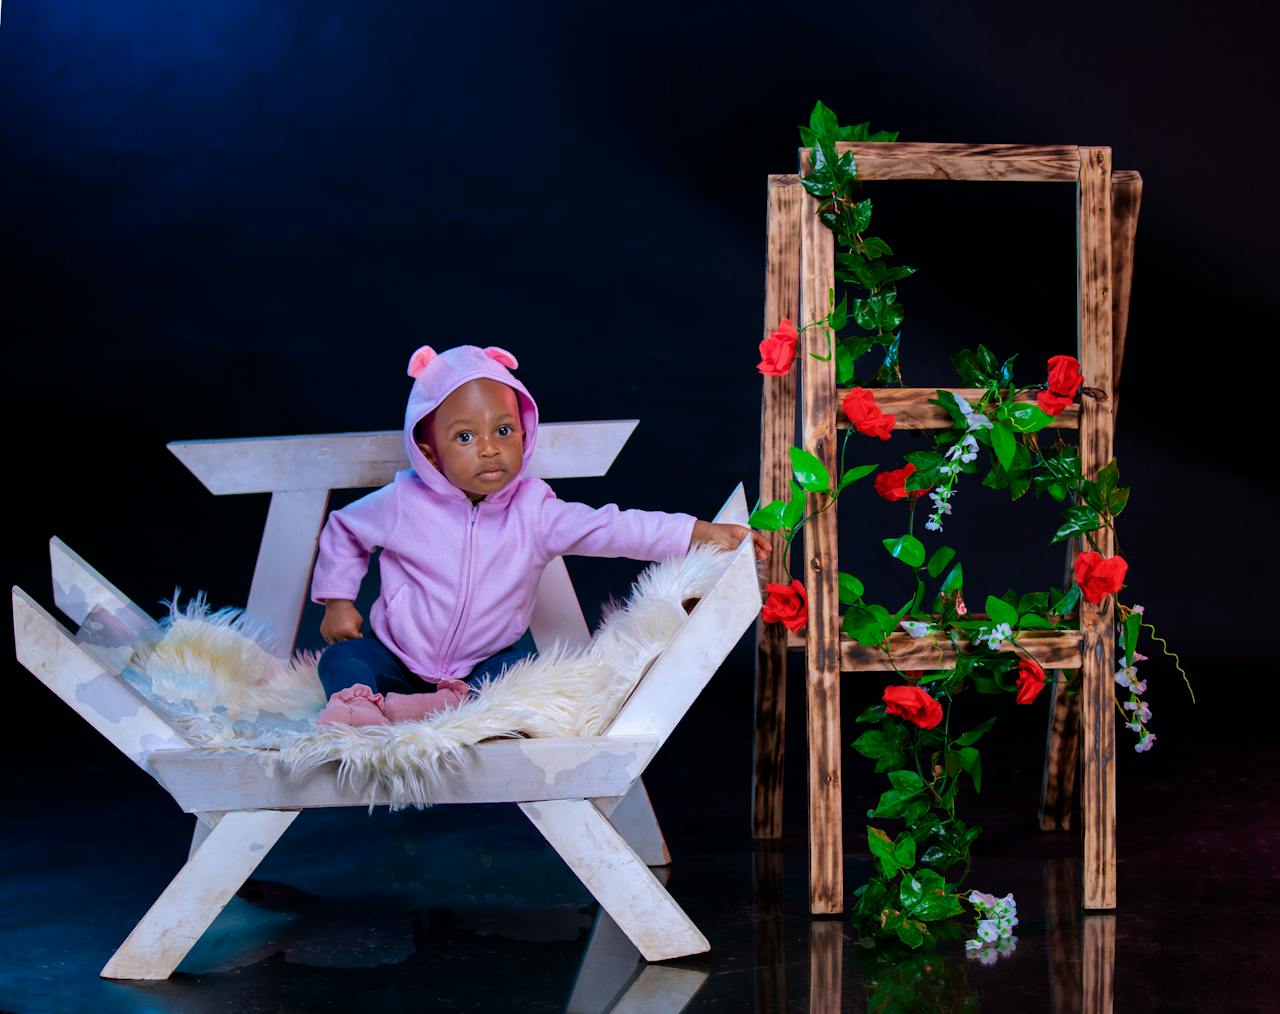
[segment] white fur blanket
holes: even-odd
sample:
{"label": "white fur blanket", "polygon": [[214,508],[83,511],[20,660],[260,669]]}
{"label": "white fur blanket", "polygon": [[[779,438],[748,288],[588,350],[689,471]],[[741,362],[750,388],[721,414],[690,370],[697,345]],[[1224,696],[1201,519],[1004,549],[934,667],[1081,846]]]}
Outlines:
{"label": "white fur blanket", "polygon": [[649,566],[637,579],[625,604],[607,603],[600,624],[587,644],[573,649],[559,644],[535,657],[514,664],[457,707],[418,721],[375,727],[317,726],[313,720],[325,702],[313,653],[300,653],[285,661],[263,649],[264,631],[253,629],[236,609],[211,613],[200,595],[181,610],[175,601],[158,641],[140,646],[124,675],[181,727],[192,744],[210,748],[278,749],[284,766],[299,773],[328,762],[338,761],[338,779],[370,794],[385,791],[393,806],[422,805],[432,783],[464,760],[467,748],[483,740],[501,737],[575,737],[602,734],[647,669],[688,619],[683,602],[704,595],[727,566],[733,554],[709,546],[697,546],[684,557]]}

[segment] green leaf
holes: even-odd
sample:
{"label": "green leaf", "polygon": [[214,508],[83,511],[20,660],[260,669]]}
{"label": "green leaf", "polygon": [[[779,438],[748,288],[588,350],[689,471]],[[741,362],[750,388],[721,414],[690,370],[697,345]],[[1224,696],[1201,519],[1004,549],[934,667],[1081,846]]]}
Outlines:
{"label": "green leaf", "polygon": [[951,357],[952,364],[960,378],[967,386],[976,387],[988,387],[992,379],[983,372],[973,351],[965,349]]}
{"label": "green leaf", "polygon": [[941,546],[930,557],[927,566],[929,576],[936,579],[956,555],[953,549],[946,546]]}
{"label": "green leaf", "polygon": [[904,945],[912,949],[919,948],[924,942],[924,933],[919,923],[907,921],[896,927],[897,935]]}
{"label": "green leaf", "polygon": [[792,479],[790,483],[792,495],[782,512],[781,519],[783,526],[789,530],[795,527],[804,515],[806,503],[806,496],[802,488]]}
{"label": "green leaf", "polygon": [[886,608],[878,604],[868,604],[867,608],[875,618],[883,634],[889,634],[896,630],[898,621],[890,614]]}
{"label": "green leaf", "polygon": [[868,464],[854,467],[845,471],[840,480],[838,488],[838,492],[842,492],[848,486],[864,478],[872,473],[877,469],[878,465],[874,464]]}
{"label": "green leaf", "polygon": [[852,605],[859,602],[864,592],[863,583],[853,575],[840,571],[838,575],[839,597],[840,603],[844,605]]}
{"label": "green leaf", "polygon": [[909,869],[916,864],[916,842],[905,831],[893,848],[893,857],[898,867],[905,869]]}
{"label": "green leaf", "polygon": [[890,246],[882,239],[878,237],[870,236],[872,237],[864,237],[862,243],[862,250],[868,258],[873,260],[886,255],[892,255],[893,252]]}
{"label": "green leaf", "polygon": [[988,595],[986,602],[986,611],[994,624],[1006,623],[1013,627],[1017,624],[1018,616],[1017,609],[1001,599]]}
{"label": "green leaf", "polygon": [[880,722],[886,718],[886,711],[883,704],[875,704],[870,706],[860,713],[855,720],[855,724]]}
{"label": "green leaf", "polygon": [[842,630],[846,635],[867,647],[879,647],[883,640],[883,632],[879,623],[874,614],[864,606],[852,606],[845,613],[842,622]]}
{"label": "green leaf", "polygon": [[961,747],[970,746],[977,742],[995,723],[997,719],[993,717],[958,737],[955,741],[955,745]]}
{"label": "green leaf", "polygon": [[755,529],[770,531],[777,531],[783,524],[782,516],[786,506],[785,502],[781,500],[775,500],[765,507],[754,510],[748,519],[748,526]]}
{"label": "green leaf", "polygon": [[819,100],[815,104],[810,116],[809,125],[815,135],[820,138],[834,139],[839,126],[837,115],[832,110]]}
{"label": "green leaf", "polygon": [[1133,612],[1125,619],[1124,634],[1124,641],[1125,657],[1128,663],[1133,666],[1142,618],[1141,614]]}
{"label": "green leaf", "polygon": [[851,225],[853,232],[860,233],[865,231],[870,223],[872,215],[872,200],[868,198],[855,203],[851,212],[852,220]]}
{"label": "green leaf", "polygon": [[898,747],[890,741],[885,732],[877,729],[873,729],[865,732],[853,742],[852,747],[863,756],[874,760],[891,753],[897,752]]}
{"label": "green leaf", "polygon": [[878,817],[893,818],[900,816],[907,802],[917,794],[911,793],[905,793],[891,789],[882,794],[875,809],[868,815],[874,818]]}
{"label": "green leaf", "polygon": [[981,758],[978,750],[970,746],[966,746],[958,751],[959,764],[970,776],[974,784],[975,792],[981,792]]}
{"label": "green leaf", "polygon": [[841,300],[834,306],[829,315],[829,325],[833,331],[838,331],[844,328],[847,322],[847,310],[846,297],[842,296]]}
{"label": "green leaf", "polygon": [[963,583],[963,572],[961,563],[956,563],[943,582],[940,589],[941,593],[945,595],[952,594],[961,590]]}
{"label": "green leaf", "polygon": [[923,544],[913,536],[908,534],[895,539],[884,539],[882,543],[890,555],[913,568],[919,568],[925,561],[925,552]]}
{"label": "green leaf", "polygon": [[855,375],[855,358],[847,341],[840,341],[836,347],[836,363],[837,383],[840,387],[850,385]]}
{"label": "green leaf", "polygon": [[1008,418],[1012,428],[1018,432],[1029,433],[1037,432],[1054,423],[1054,417],[1043,411],[1037,404],[1028,402],[1018,402],[1009,407]]}
{"label": "green leaf", "polygon": [[889,772],[888,778],[893,788],[905,794],[916,795],[923,791],[925,783],[919,774],[908,769]]}
{"label": "green leaf", "polygon": [[809,492],[830,492],[830,475],[825,465],[813,454],[800,448],[792,447],[789,452],[794,476],[801,488]]}
{"label": "green leaf", "polygon": [[1070,612],[1078,601],[1080,596],[1080,589],[1078,585],[1072,584],[1052,606],[1049,611],[1060,616],[1064,616]]}
{"label": "green leaf", "polygon": [[1102,523],[1100,517],[1093,508],[1083,505],[1071,505],[1066,508],[1064,512],[1066,520],[1059,528],[1051,541],[1052,544],[1082,533],[1098,529]]}
{"label": "green leaf", "polygon": [[992,424],[991,435],[993,448],[1002,467],[1008,470],[1012,464],[1017,444],[1013,432],[1005,422],[997,421]]}

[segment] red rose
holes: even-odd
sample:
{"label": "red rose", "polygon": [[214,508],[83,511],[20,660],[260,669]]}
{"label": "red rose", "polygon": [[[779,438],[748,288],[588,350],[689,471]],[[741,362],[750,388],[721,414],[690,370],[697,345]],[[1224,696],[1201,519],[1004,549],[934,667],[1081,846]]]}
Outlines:
{"label": "red rose", "polygon": [[900,686],[894,685],[885,688],[883,699],[888,714],[899,716],[923,729],[932,729],[941,722],[943,715],[942,705],[923,690],[915,686]]}
{"label": "red rose", "polygon": [[897,422],[894,415],[882,413],[876,403],[874,395],[871,391],[860,387],[855,387],[843,398],[842,407],[844,412],[857,431],[865,435],[878,437],[886,441]]}
{"label": "red rose", "polygon": [[798,334],[796,328],[788,318],[783,318],[778,328],[770,333],[769,337],[760,343],[761,362],[757,366],[758,372],[770,376],[782,376],[790,371],[796,352]]}
{"label": "red rose", "polygon": [[1037,697],[1045,685],[1046,675],[1043,669],[1036,661],[1029,659],[1021,659],[1019,663],[1019,674],[1016,680],[1017,689],[1016,700],[1018,704],[1029,704]]}
{"label": "red rose", "polygon": [[1122,587],[1127,570],[1127,563],[1122,557],[1103,558],[1096,552],[1091,551],[1081,553],[1076,557],[1075,568],[1076,582],[1080,587],[1086,601],[1098,605],[1109,594],[1115,593]]}
{"label": "red rose", "polygon": [[1048,371],[1047,390],[1038,394],[1037,401],[1038,406],[1049,415],[1056,416],[1071,403],[1083,381],[1083,377],[1079,362],[1071,356],[1058,355],[1048,359]]}
{"label": "red rose", "polygon": [[807,620],[807,600],[804,586],[801,581],[793,579],[790,585],[772,583],[766,584],[767,599],[763,607],[762,617],[765,622],[782,622],[790,631],[797,632],[805,627]]}
{"label": "red rose", "polygon": [[877,476],[874,483],[876,492],[887,501],[894,502],[909,498],[914,501],[926,494],[927,490],[907,491],[905,485],[908,478],[916,470],[914,464],[908,463],[902,468],[897,470],[884,472]]}

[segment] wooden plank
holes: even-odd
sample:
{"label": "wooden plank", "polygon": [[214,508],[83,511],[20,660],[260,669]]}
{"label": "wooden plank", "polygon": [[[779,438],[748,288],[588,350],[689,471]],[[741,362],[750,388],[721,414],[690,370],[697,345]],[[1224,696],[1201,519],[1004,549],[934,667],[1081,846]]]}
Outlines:
{"label": "wooden plank", "polygon": [[[218,440],[173,441],[166,446],[213,493],[219,495],[284,491],[376,487],[390,482],[397,471],[408,467],[401,430]],[[545,479],[605,475],[639,420],[539,423],[536,448],[527,473]]]}
{"label": "wooden plank", "polygon": [[[918,430],[946,429],[953,425],[951,418],[943,408],[928,403],[937,397],[938,388],[873,388],[876,402],[881,411],[896,416],[895,429]],[[1076,429],[1079,424],[1079,406],[1074,404],[1064,409],[1048,429]],[[985,392],[981,389],[961,388],[944,388],[976,405]],[[843,411],[838,411],[837,425],[838,429],[848,429],[851,425]],[[1016,402],[1036,403],[1036,393],[1025,393],[1017,398]],[[837,407],[852,388],[839,388],[836,393]]]}
{"label": "wooden plank", "polygon": [[1079,914],[1079,889],[1076,882],[1077,857],[1073,856],[1056,856],[1045,861],[1045,909],[1049,940],[1049,982],[1052,1014],[1080,1014],[1083,1008],[1082,987],[1082,931]]}
{"label": "wooden plank", "polygon": [[[890,636],[891,660],[880,648],[869,648],[843,635],[840,639],[841,671],[848,672],[874,671],[891,671],[895,665],[900,669],[921,669],[937,671],[955,668],[956,650],[948,641],[925,638],[916,639],[905,633],[897,633]],[[1021,631],[1018,642],[1026,653],[1046,668],[1074,668],[1080,666],[1082,637],[1079,631]],[[787,640],[790,650],[803,650],[807,644],[802,636],[791,634]],[[974,643],[966,638],[957,638],[962,651],[969,651]]]}
{"label": "wooden plank", "polygon": [[664,867],[670,864],[671,856],[646,789],[642,779],[637,778],[623,796],[608,798],[596,798],[595,794],[583,793],[593,798],[597,807],[618,831],[648,867]]}
{"label": "wooden plank", "polygon": [[[1038,820],[1041,830],[1068,830],[1073,819],[1075,784],[1080,757],[1080,694],[1066,695],[1056,681],[1050,688],[1049,722]],[[1075,582],[1074,561],[1078,550],[1077,539],[1068,539],[1065,559],[1064,588]],[[1064,680],[1071,674],[1059,671],[1057,677]],[[1072,667],[1078,670],[1079,663]]]}
{"label": "wooden plank", "polygon": [[606,731],[609,736],[654,735],[663,743],[756,617],[761,605],[752,541],[746,538],[735,552],[733,560],[709,591],[695,606],[684,625],[653,663]]}
{"label": "wooden plank", "polygon": [[1124,357],[1132,289],[1132,279],[1137,226],[1141,202],[1142,180],[1140,175],[1133,171],[1118,171],[1112,175],[1112,230],[1111,241],[1113,286],[1112,297],[1113,359],[1112,379],[1113,389],[1113,415],[1118,412],[1119,389]]}
{"label": "wooden plank", "polygon": [[12,601],[16,655],[18,660],[61,699],[134,763],[151,775],[155,773],[148,762],[153,750],[187,748],[188,742],[125,682],[92,653],[19,587],[12,589]]}
{"label": "wooden plank", "polygon": [[[1075,182],[1079,174],[1080,151],[1076,146],[899,142],[886,143],[840,142],[836,145],[838,153],[853,151],[857,165],[857,177],[862,180],[944,180],[990,182]],[[803,170],[807,173],[810,149],[801,149]]]}
{"label": "wooden plank", "polygon": [[[1082,801],[1084,840],[1084,906],[1088,909],[1114,909],[1116,902],[1115,716],[1113,674],[1115,669],[1114,604],[1110,595],[1100,604],[1081,603],[1082,655],[1082,750],[1085,758]],[[1106,393],[1112,390],[1111,279],[1111,151],[1103,147],[1082,147],[1079,192],[1080,343],[1079,356],[1084,373],[1084,385]],[[1091,479],[1113,458],[1112,402],[1106,394],[1083,398],[1080,435],[1081,465],[1084,476]],[[1114,536],[1104,528],[1091,536],[1103,558],[1114,555]]]}
{"label": "wooden plank", "polygon": [[58,608],[78,625],[84,623],[91,612],[102,609],[110,613],[116,623],[132,632],[135,637],[155,632],[158,628],[157,622],[134,603],[60,539],[54,536],[49,543],[54,601]]}
{"label": "wooden plank", "polygon": [[261,626],[265,635],[261,640],[264,646],[279,658],[287,658],[292,654],[304,606],[308,599],[311,569],[315,559],[319,534],[326,520],[328,501],[328,489],[281,491],[272,494],[270,505],[244,615]]}
{"label": "wooden plank", "polygon": [[563,557],[555,557],[543,570],[535,596],[534,610],[530,622],[530,630],[539,652],[547,652],[557,641],[574,647],[589,642],[590,633]]}
{"label": "wooden plank", "polygon": [[297,811],[254,811],[225,814],[99,974],[108,979],[166,980],[296,817]]}
{"label": "wooden plank", "polygon": [[754,914],[750,922],[754,932],[754,1011],[786,1011],[786,939],[786,909],[783,876],[784,858],[780,842],[757,843],[753,857]]}
{"label": "wooden plank", "polygon": [[644,863],[589,800],[561,799],[519,803],[520,807],[580,880],[648,961],[660,961],[709,951],[707,940]]}
{"label": "wooden plank", "polygon": [[[752,830],[755,838],[779,838],[782,832],[786,674],[786,627],[756,620],[755,728],[753,774]],[[800,209],[803,193],[797,175],[771,175],[768,180],[767,237],[763,339],[786,317],[799,326],[798,290]],[[790,496],[789,481],[791,477],[789,450],[795,439],[796,367],[782,377],[762,376],[760,502],[764,504]],[[763,565],[763,582],[787,584],[791,581],[780,544]]]}
{"label": "wooden plank", "polygon": [[[807,707],[809,803],[810,909],[814,914],[831,914],[843,911],[841,764],[839,671],[840,657],[837,584],[838,562],[836,511],[834,507],[807,523],[804,536],[804,574],[808,603],[807,646]],[[803,447],[821,460],[832,475],[836,474],[836,389],[833,356],[823,363],[809,354],[827,355],[831,352],[824,329],[814,327],[803,334],[802,403]],[[828,313],[830,291],[834,288],[834,238],[817,217],[818,202],[806,193],[801,212],[801,320],[812,321]],[[809,496],[809,511],[817,510],[821,499],[815,494]]]}
{"label": "wooden plank", "polygon": [[[426,803],[481,803],[625,795],[659,746],[655,736],[629,735],[605,737],[495,740],[468,749],[465,764],[441,779]],[[185,812],[382,805],[390,801],[386,793],[338,782],[336,762],[327,763],[298,776],[292,775],[280,765],[276,751],[221,749],[178,749],[153,752],[150,759],[158,779]]]}

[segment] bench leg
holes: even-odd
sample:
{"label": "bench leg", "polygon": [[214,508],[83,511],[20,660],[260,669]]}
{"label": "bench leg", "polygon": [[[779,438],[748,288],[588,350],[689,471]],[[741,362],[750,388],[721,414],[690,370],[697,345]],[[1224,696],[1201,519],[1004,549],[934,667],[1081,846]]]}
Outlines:
{"label": "bench leg", "polygon": [[102,970],[102,978],[166,980],[297,816],[299,811],[233,811],[223,816]]}
{"label": "bench leg", "polygon": [[591,801],[566,799],[517,804],[647,960],[658,961],[701,953],[710,949],[706,939],[661,884],[649,868]]}
{"label": "bench leg", "polygon": [[648,867],[664,867],[670,864],[671,857],[642,779],[638,779],[624,796],[596,800],[595,804]]}

